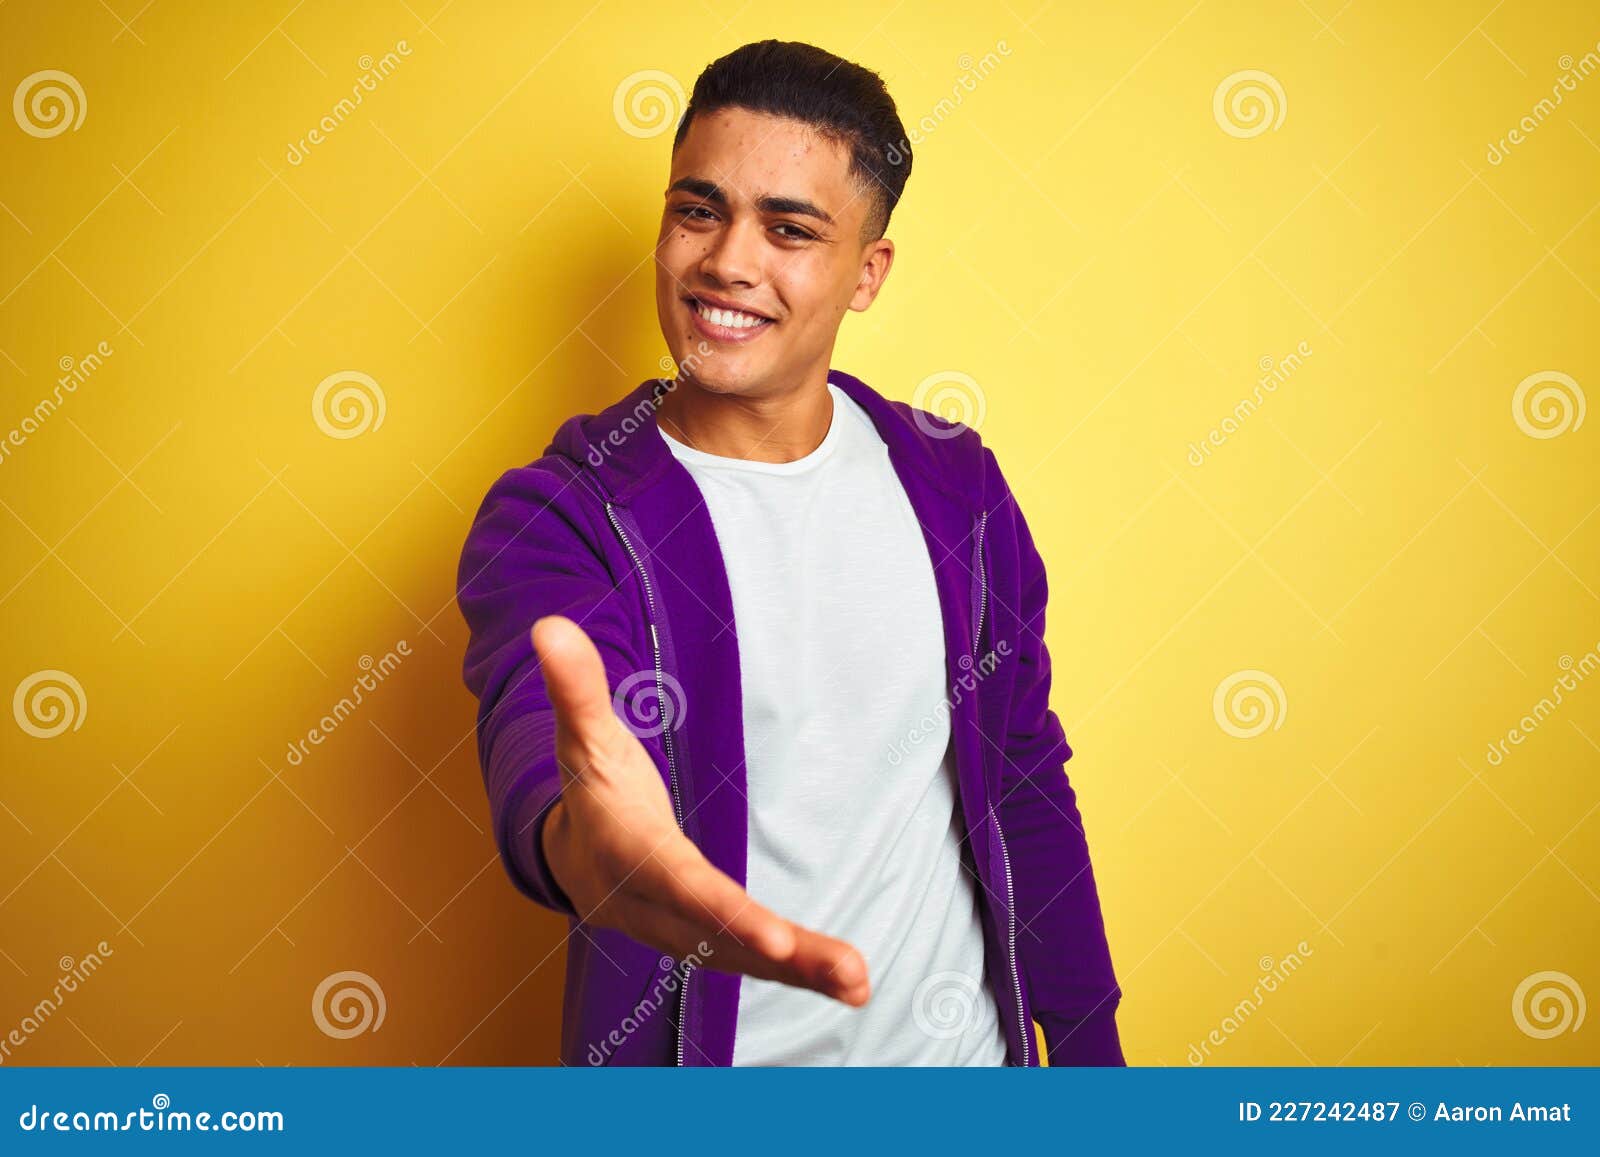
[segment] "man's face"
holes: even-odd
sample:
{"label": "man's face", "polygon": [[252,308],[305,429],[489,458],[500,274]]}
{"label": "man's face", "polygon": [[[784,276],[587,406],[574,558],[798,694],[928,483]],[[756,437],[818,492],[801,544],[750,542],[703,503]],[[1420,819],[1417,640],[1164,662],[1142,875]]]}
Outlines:
{"label": "man's face", "polygon": [[[849,149],[824,139],[803,123],[737,108],[696,115],[673,157],[656,252],[656,297],[660,327],[683,378],[715,393],[768,398],[826,374],[840,322],[847,310],[864,310],[871,304],[893,260],[893,243],[885,239],[862,242],[862,225],[875,203],[849,174]],[[707,311],[727,305],[743,311],[742,317]]]}

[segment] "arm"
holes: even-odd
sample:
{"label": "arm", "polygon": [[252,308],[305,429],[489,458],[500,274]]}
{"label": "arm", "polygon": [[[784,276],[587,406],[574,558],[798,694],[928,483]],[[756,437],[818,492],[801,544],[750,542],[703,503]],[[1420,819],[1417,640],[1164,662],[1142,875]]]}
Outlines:
{"label": "arm", "polygon": [[1046,572],[1022,513],[1001,480],[1002,503],[990,516],[1012,519],[1021,581],[1021,606],[996,612],[1007,616],[1016,648],[1017,675],[1011,714],[1006,727],[998,813],[1012,863],[1017,919],[1017,949],[1036,1018],[1043,1029],[1051,1065],[1125,1065],[1114,1015],[1122,993],[1115,978],[1082,820],[1063,764],[1073,755],[1059,720],[1049,705],[1051,678],[1049,653],[1043,640],[1048,589]]}
{"label": "arm", "polygon": [[458,578],[459,601],[472,633],[464,666],[467,685],[479,698],[479,748],[498,846],[513,882],[534,901],[585,923],[613,929],[680,958],[697,951],[715,959],[710,967],[806,987],[857,1006],[871,993],[864,959],[849,944],[788,922],[752,900],[741,886],[709,862],[677,825],[663,772],[665,753],[653,736],[651,750],[615,714],[611,688],[653,663],[633,640],[642,632],[632,573],[615,582],[592,536],[608,534],[580,482],[565,486],[555,472],[535,467],[510,471],[492,487],[468,536]]}
{"label": "arm", "polygon": [[463,669],[466,686],[479,700],[476,737],[496,841],[508,874],[519,890],[541,905],[572,917],[578,913],[552,874],[544,849],[544,825],[560,796],[561,780],[555,751],[556,719],[531,641],[530,627],[541,616],[560,613],[579,621],[601,654],[610,687],[647,664],[635,652],[617,585],[595,547],[571,489],[582,485],[539,467],[508,470],[490,487],[465,541],[458,572],[458,603],[471,632]]}

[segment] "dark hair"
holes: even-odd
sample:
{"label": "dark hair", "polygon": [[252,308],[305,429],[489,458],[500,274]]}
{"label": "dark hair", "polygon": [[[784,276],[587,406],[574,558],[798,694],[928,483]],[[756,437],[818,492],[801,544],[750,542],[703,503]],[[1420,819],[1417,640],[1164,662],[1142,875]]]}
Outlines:
{"label": "dark hair", "polygon": [[745,45],[711,63],[698,77],[673,142],[674,153],[682,143],[694,116],[732,107],[803,121],[825,137],[848,146],[851,154],[850,175],[871,193],[872,201],[863,229],[863,241],[881,238],[913,167],[911,148],[894,102],[878,74],[807,43],[766,40]]}

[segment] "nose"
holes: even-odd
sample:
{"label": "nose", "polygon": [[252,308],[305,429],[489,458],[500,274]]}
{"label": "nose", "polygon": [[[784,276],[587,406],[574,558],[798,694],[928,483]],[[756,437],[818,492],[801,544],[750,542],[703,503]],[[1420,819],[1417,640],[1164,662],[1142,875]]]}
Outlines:
{"label": "nose", "polygon": [[737,285],[754,286],[760,282],[761,240],[759,223],[733,221],[719,232],[700,263],[700,273],[710,281],[723,285]]}

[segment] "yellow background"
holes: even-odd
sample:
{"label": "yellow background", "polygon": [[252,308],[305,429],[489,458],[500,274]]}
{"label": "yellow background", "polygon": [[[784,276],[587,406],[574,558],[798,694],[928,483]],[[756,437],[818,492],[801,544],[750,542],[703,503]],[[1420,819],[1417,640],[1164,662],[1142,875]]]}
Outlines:
{"label": "yellow background", "polygon": [[[1600,641],[1597,419],[1536,439],[1512,415],[1517,383],[1556,370],[1592,392],[1600,378],[1600,76],[1587,77],[1497,165],[1486,154],[1600,38],[1594,5],[1305,3],[991,4],[577,5],[382,0],[336,6],[16,0],[0,8],[4,91],[45,68],[72,73],[87,99],[81,127],[44,139],[0,121],[0,434],[15,429],[72,360],[107,342],[114,354],[0,464],[2,697],[38,670],[66,670],[85,690],[80,728],[40,740],[0,715],[0,1036],[51,991],[59,961],[107,942],[114,954],[7,1063],[551,1063],[556,1047],[564,923],[517,897],[494,857],[460,664],[466,633],[452,600],[457,553],[479,499],[502,470],[538,457],[557,423],[660,373],[650,259],[671,137],[623,132],[612,98],[629,75],[660,69],[688,90],[704,64],[748,39],[806,39],[882,72],[909,126],[930,118],[892,234],[898,261],[876,306],[846,321],[834,364],[905,400],[929,374],[968,373],[986,405],[980,428],[1017,489],[1053,578],[1048,641],[1117,968],[1126,994],[1119,1018],[1130,1063],[1178,1065],[1302,939],[1312,953],[1210,1056],[1216,1064],[1596,1064],[1600,1024],[1538,1040],[1518,1028],[1512,997],[1525,978],[1551,970],[1600,995],[1600,682],[1585,683],[1497,768],[1485,752]],[[386,996],[382,1027],[343,1040],[319,1032],[310,1008],[318,982],[343,969],[368,973]],[[380,383],[386,417],[361,437],[328,437],[311,415],[317,383],[352,369]],[[1242,69],[1268,72],[1283,89],[1279,127],[1247,138],[1225,132],[1212,107],[1217,85]],[[1235,671],[1277,679],[1279,726],[1243,740],[1218,725],[1213,692]],[[402,638],[413,652],[330,741],[293,767],[287,749]],[[1314,352],[1199,468],[1186,455],[1301,341]],[[285,155],[401,39],[411,52],[298,166]],[[953,107],[934,112],[987,53],[999,60]]]}

